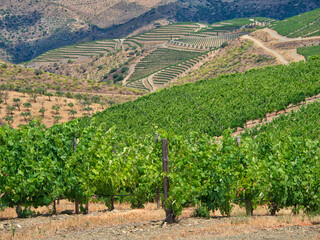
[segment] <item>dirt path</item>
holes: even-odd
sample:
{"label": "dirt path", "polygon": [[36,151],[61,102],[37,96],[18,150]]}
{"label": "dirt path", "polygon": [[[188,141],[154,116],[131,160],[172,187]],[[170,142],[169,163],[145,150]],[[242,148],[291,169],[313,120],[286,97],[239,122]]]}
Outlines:
{"label": "dirt path", "polygon": [[140,56],[134,63],[129,66],[128,75],[124,78],[123,82],[123,86],[126,86],[127,84],[127,82],[131,75],[134,73],[136,65],[146,56],[144,55],[142,56]]}
{"label": "dirt path", "polygon": [[196,24],[199,25],[200,28],[194,31],[196,32],[200,31],[202,28],[206,28],[209,27],[205,24],[199,23]]}
{"label": "dirt path", "polygon": [[306,60],[304,56],[300,55],[297,53],[297,49],[292,49],[294,50],[290,50],[290,52],[289,52],[291,57],[296,60],[300,61],[304,61]]}
{"label": "dirt path", "polygon": [[249,240],[260,240],[264,239],[287,240],[314,239],[320,239],[320,229],[316,222],[301,223],[295,224],[294,222],[285,224],[283,219],[281,222],[280,217],[258,216],[250,219],[245,217],[215,218],[208,219],[196,218],[183,218],[179,223],[162,227],[159,226],[161,221],[144,222],[129,224],[123,224],[111,227],[95,227],[87,230],[75,229],[71,229],[71,231],[58,231],[56,235],[49,238],[50,240],[69,239],[81,240],[88,239],[99,239],[108,240],[115,239],[119,240],[136,239],[170,239],[201,240],[205,239],[209,240],[221,240],[225,239],[236,240],[244,239]]}
{"label": "dirt path", "polygon": [[289,42],[305,40],[305,41],[309,40],[320,39],[320,36],[311,37],[301,38],[303,37],[294,38],[290,38],[283,36],[279,34],[278,33],[278,32],[269,28],[265,28],[261,30],[265,32],[266,32],[272,36],[273,37],[277,39],[279,40],[277,41],[285,42]]}
{"label": "dirt path", "polygon": [[264,43],[251,36],[246,35],[241,37],[243,38],[241,39],[247,39],[253,41],[254,43],[268,52],[272,55],[276,57],[279,61],[280,62],[286,65],[290,64],[289,63],[281,54],[276,51],[271,49],[266,46],[265,45]]}

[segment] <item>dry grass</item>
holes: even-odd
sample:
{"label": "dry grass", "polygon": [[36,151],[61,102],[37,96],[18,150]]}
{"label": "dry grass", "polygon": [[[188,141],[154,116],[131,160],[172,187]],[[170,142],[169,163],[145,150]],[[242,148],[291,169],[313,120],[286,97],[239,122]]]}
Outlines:
{"label": "dry grass", "polygon": [[[115,210],[111,212],[106,211],[106,206],[100,203],[92,203],[89,205],[90,215],[55,215],[48,217],[39,217],[28,219],[15,219],[15,221],[25,228],[23,231],[17,231],[13,239],[25,239],[25,240],[37,238],[43,238],[54,235],[58,231],[63,229],[70,230],[80,230],[89,229],[93,227],[112,226],[122,224],[135,223],[163,219],[165,215],[163,210],[156,210],[156,205],[151,203],[145,205],[145,209],[130,210],[130,204],[115,204]],[[66,210],[72,210],[74,207],[73,203],[63,200],[57,207],[58,212]],[[16,217],[14,209],[7,208],[5,211],[0,213],[0,219]],[[0,235],[0,239],[9,239],[13,236],[11,232]],[[49,210],[45,207],[43,207],[36,210],[43,214]]]}
{"label": "dry grass", "polygon": [[[15,104],[13,101],[14,98],[20,98],[21,103],[20,112],[17,107],[13,111],[13,123],[9,124],[16,129],[20,124],[26,124],[29,120],[33,118],[41,119],[41,122],[45,124],[48,128],[49,127],[56,123],[54,116],[60,116],[62,117],[59,123],[70,121],[73,117],[70,113],[71,108],[67,105],[72,102],[74,105],[73,109],[78,113],[73,116],[75,117],[81,117],[88,114],[88,112],[83,110],[84,106],[79,103],[80,102],[75,99],[60,97],[51,97],[51,101],[49,101],[49,98],[45,96],[38,96],[36,102],[27,95],[21,93],[8,91],[8,97],[7,104],[4,103],[0,104],[0,122],[5,122],[4,117],[8,116],[7,106],[14,106]],[[29,110],[22,105],[28,102],[32,104],[30,109],[31,117],[27,117],[27,122],[25,121],[24,117],[19,115],[23,112],[27,112]],[[105,105],[103,109],[100,104],[92,104],[90,107],[94,110],[89,112],[91,114],[95,112],[104,110],[107,105]],[[60,106],[59,114],[56,114],[56,111],[51,109],[53,105]],[[39,111],[42,107],[46,110],[43,117]]]}
{"label": "dry grass", "polygon": [[[162,209],[156,210],[156,204],[152,203],[146,204],[145,209],[137,209],[131,210],[129,204],[116,204],[113,212],[103,211],[107,208],[102,203],[91,203],[89,208],[90,212],[88,215],[55,215],[47,217],[36,217],[28,219],[14,219],[13,225],[18,224],[23,227],[16,230],[14,237],[12,237],[12,231],[8,230],[1,233],[0,239],[42,239],[54,236],[57,234],[76,233],[80,234],[85,231],[92,231],[98,228],[114,227],[126,230],[133,224],[139,224],[147,235],[141,235],[141,238],[156,239],[173,239],[188,238],[192,237],[201,239],[206,237],[219,236],[229,236],[254,232],[266,229],[273,229],[292,226],[310,226],[316,224],[320,221],[320,217],[316,217],[310,218],[303,214],[297,215],[292,215],[291,209],[285,209],[280,211],[277,216],[267,216],[267,206],[259,207],[254,213],[254,217],[249,217],[245,216],[245,209],[235,206],[231,217],[223,217],[219,212],[215,212],[210,220],[199,218],[191,218],[194,208],[189,208],[184,210],[179,218],[181,222],[170,226],[168,225],[161,229],[160,227],[151,227],[150,221],[158,221],[165,218],[165,214]],[[58,206],[58,212],[69,209],[73,209],[74,205],[68,201],[62,200]],[[9,218],[16,217],[13,209],[8,209],[0,213],[0,218]],[[39,211],[45,213],[49,209],[40,207]],[[0,222],[10,225],[10,220]]]}

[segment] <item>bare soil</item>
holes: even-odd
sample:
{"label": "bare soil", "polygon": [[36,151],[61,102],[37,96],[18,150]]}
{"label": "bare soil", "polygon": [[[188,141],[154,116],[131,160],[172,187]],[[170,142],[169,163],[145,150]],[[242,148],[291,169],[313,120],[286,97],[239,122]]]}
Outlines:
{"label": "bare soil", "polygon": [[291,210],[287,209],[282,210],[275,216],[268,216],[267,206],[262,206],[257,209],[252,217],[245,216],[245,210],[235,205],[233,212],[230,217],[221,216],[219,212],[213,213],[210,219],[198,218],[192,217],[194,209],[190,208],[184,210],[177,223],[170,225],[165,224],[160,226],[165,216],[163,209],[156,210],[156,204],[150,203],[146,205],[145,209],[130,209],[129,204],[116,204],[116,210],[109,212],[103,204],[99,203],[91,203],[88,215],[73,215],[60,214],[64,209],[72,210],[74,206],[72,203],[62,200],[58,206],[59,215],[53,215],[47,214],[49,209],[43,208],[37,210],[43,215],[26,219],[17,219],[14,210],[8,208],[4,212],[0,212],[0,239],[49,239],[53,240],[62,239],[75,239],[79,240],[90,239],[118,239],[122,240],[131,239],[227,239],[248,239],[252,240],[257,239],[320,239],[320,216],[309,217],[301,213],[300,215],[292,215]]}
{"label": "bare soil", "polygon": [[[96,112],[104,110],[108,105],[102,106],[98,104],[91,104],[92,111],[90,110],[89,112],[82,109],[88,107],[81,104],[78,100],[69,98],[61,97],[51,97],[50,99],[46,96],[38,96],[36,102],[26,94],[24,94],[17,92],[12,92],[8,92],[8,97],[7,104],[3,103],[0,104],[0,123],[4,124],[5,122],[4,118],[9,115],[13,117],[13,122],[9,124],[14,128],[16,128],[21,124],[26,124],[31,120],[35,118],[41,120],[42,123],[49,127],[53,125],[58,122],[54,119],[54,116],[59,116],[62,118],[58,121],[60,123],[69,121],[75,118],[84,116],[91,115]],[[19,110],[17,106],[12,112],[12,114],[7,110],[7,106],[15,106],[14,98],[20,98],[21,105]],[[25,118],[19,114],[30,111],[31,115]],[[23,106],[23,104],[28,102],[32,105],[29,109]],[[52,109],[53,106],[58,106],[61,108],[58,112]],[[44,116],[38,111],[43,107],[45,110]],[[72,109],[78,113],[72,115],[69,111]],[[72,108],[67,105],[71,103],[74,105]]]}

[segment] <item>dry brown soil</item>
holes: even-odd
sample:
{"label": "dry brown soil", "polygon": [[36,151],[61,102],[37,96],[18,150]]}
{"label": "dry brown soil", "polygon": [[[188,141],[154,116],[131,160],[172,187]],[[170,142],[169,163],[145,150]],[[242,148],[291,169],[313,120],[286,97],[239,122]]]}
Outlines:
{"label": "dry brown soil", "polygon": [[[0,104],[0,123],[4,124],[6,122],[4,118],[9,115],[13,116],[14,122],[9,124],[16,129],[20,124],[26,124],[31,119],[35,118],[40,119],[42,123],[49,127],[56,123],[54,116],[61,116],[62,118],[59,123],[70,121],[74,118],[70,112],[71,108],[67,105],[72,102],[74,105],[73,109],[78,112],[74,116],[75,117],[80,117],[84,116],[88,114],[88,112],[82,109],[87,107],[83,105],[77,100],[68,98],[60,97],[51,97],[51,102],[47,96],[38,96],[36,102],[32,99],[27,94],[23,94],[18,92],[8,92],[9,96],[8,97],[7,104],[4,103]],[[20,98],[21,101],[20,112],[17,107],[13,110],[13,114],[8,113],[7,106],[14,106],[15,104],[13,101],[14,98]],[[96,112],[104,110],[107,105],[103,106],[103,108],[98,104],[92,104],[90,107],[94,110],[89,112],[92,114]],[[23,112],[28,112],[26,111],[30,111],[32,117],[27,117],[27,122],[25,121],[24,117],[19,115]],[[22,105],[28,102],[32,104],[31,108],[29,110]],[[60,110],[58,113],[54,110],[52,110],[52,106],[60,106]],[[45,109],[44,118],[39,111],[42,107]]]}
{"label": "dry brown soil", "polygon": [[130,209],[129,204],[116,204],[116,210],[109,212],[103,204],[97,203],[91,203],[89,207],[90,211],[88,215],[74,215],[60,214],[64,210],[72,210],[74,206],[72,203],[62,200],[58,206],[58,215],[50,215],[47,208],[36,209],[43,215],[26,219],[17,219],[14,210],[9,208],[0,213],[0,239],[50,239],[54,240],[61,239],[75,239],[79,240],[90,239],[118,239],[122,240],[131,239],[245,239],[281,239],[285,240],[294,239],[320,239],[320,216],[310,217],[303,214],[293,216],[290,209],[281,210],[276,216],[268,216],[266,205],[258,208],[254,213],[254,216],[250,217],[245,216],[245,210],[235,205],[233,212],[230,217],[222,217],[218,211],[212,214],[210,219],[198,218],[192,217],[193,208],[185,209],[179,218],[177,223],[170,225],[165,224],[161,227],[160,225],[165,216],[163,209],[156,210],[156,204],[151,203],[147,204],[145,209]]}

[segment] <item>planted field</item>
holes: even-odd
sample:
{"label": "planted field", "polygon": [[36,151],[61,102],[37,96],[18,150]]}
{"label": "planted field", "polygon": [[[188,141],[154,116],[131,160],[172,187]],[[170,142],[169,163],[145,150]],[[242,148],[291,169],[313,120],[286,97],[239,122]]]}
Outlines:
{"label": "planted field", "polygon": [[320,55],[320,45],[316,46],[306,47],[302,47],[297,49],[297,53],[304,56],[306,59],[311,56],[318,55]]}
{"label": "planted field", "polygon": [[207,56],[207,53],[200,56],[186,61],[173,66],[167,68],[159,72],[153,76],[153,82],[155,85],[162,86],[166,84],[176,78],[183,73],[203,59],[203,58]]}
{"label": "planted field", "polygon": [[[112,211],[115,197],[119,197],[121,201],[129,201],[133,208],[140,208],[154,200],[155,195],[164,194],[163,202],[170,212],[171,219],[182,214],[183,209],[194,205],[195,216],[210,218],[212,212],[218,209],[222,215],[229,216],[236,205],[244,207],[247,215],[252,215],[259,205],[268,205],[268,211],[272,216],[280,210],[288,208],[295,214],[302,210],[310,214],[318,211],[320,207],[320,182],[318,177],[320,169],[319,112],[320,103],[311,105],[299,113],[278,120],[273,126],[260,129],[261,133],[256,129],[238,142],[231,135],[232,129],[243,126],[248,120],[265,118],[266,113],[283,110],[291,104],[301,103],[306,97],[320,94],[320,57],[314,57],[305,62],[301,62],[262,69],[254,69],[242,74],[225,75],[213,80],[207,80],[163,90],[140,98],[135,101],[112,107],[89,118],[79,119],[47,129],[35,122],[18,129],[12,129],[7,125],[0,128],[0,170],[0,190],[1,194],[0,203],[2,208],[15,208],[19,217],[26,217],[32,215],[31,209],[46,206],[52,206],[52,212],[56,213],[56,199],[63,197],[75,203],[77,213],[89,211],[90,206],[83,208],[94,196],[95,202],[102,201]],[[169,163],[170,167],[163,182],[163,170]],[[166,187],[167,178],[170,182],[170,188]],[[158,136],[160,141],[155,141],[155,132]],[[216,136],[222,136],[221,140],[217,141]]]}
{"label": "planted field", "polygon": [[173,41],[170,41],[170,43],[180,46],[203,49],[206,48],[214,48],[219,47],[224,43],[231,40],[235,39],[243,35],[247,34],[247,32],[239,32],[241,33],[228,34],[221,36],[206,37],[190,38],[181,38],[177,40]]}
{"label": "planted field", "polygon": [[251,18],[240,18],[228,20],[226,20],[222,22],[218,22],[211,25],[208,29],[204,30],[209,32],[222,31],[232,32],[233,31],[239,30],[240,28],[252,26],[265,26],[269,24],[274,23],[276,20],[268,18],[260,17],[255,17]]}
{"label": "planted field", "polygon": [[78,59],[82,57],[88,57],[96,55],[103,54],[110,52],[114,52],[115,50],[120,48],[120,44],[115,40],[98,40],[100,41],[87,42],[60,48],[47,52],[32,60],[32,62],[37,63],[51,63],[59,61],[68,60],[74,60]]}
{"label": "planted field", "polygon": [[173,25],[169,25],[157,28],[154,30],[131,38],[140,42],[159,42],[181,37],[189,34],[195,31],[200,28],[200,26],[196,24],[171,24]]}
{"label": "planted field", "polygon": [[142,79],[139,80],[131,82],[130,81],[127,85],[127,87],[132,88],[143,90],[145,90],[149,91],[149,89],[147,89],[145,85],[142,83]]}
{"label": "planted field", "polygon": [[141,78],[147,77],[147,76],[164,68],[178,63],[186,60],[195,56],[199,55],[199,53],[190,51],[180,51],[172,49],[162,48],[158,48],[158,49],[154,51],[141,60],[136,66],[134,73],[130,76],[129,81],[134,81]]}
{"label": "planted field", "polygon": [[[136,101],[123,104],[98,114],[94,116],[96,124],[104,122],[107,128],[116,125],[120,131],[130,131],[140,134],[144,134],[148,132],[153,132],[153,126],[155,125],[161,128],[181,134],[185,134],[194,131],[211,135],[220,136],[225,128],[233,128],[242,127],[246,121],[264,117],[266,113],[276,110],[282,110],[291,103],[297,103],[303,101],[306,97],[315,95],[320,93],[319,87],[320,79],[320,59],[311,59],[306,62],[293,63],[287,66],[282,66],[268,67],[264,69],[251,70],[243,74],[233,74],[219,77],[213,80],[205,80],[190,84],[163,90],[140,98]],[[136,113],[135,108],[141,109],[141,112]],[[132,121],[125,121],[125,119],[132,119]],[[88,121],[83,123],[87,125]]]}
{"label": "planted field", "polygon": [[305,13],[286,19],[277,23],[273,26],[273,29],[277,31],[281,35],[293,38],[298,37],[320,36],[319,34],[320,22],[320,8],[319,7],[318,9]]}

